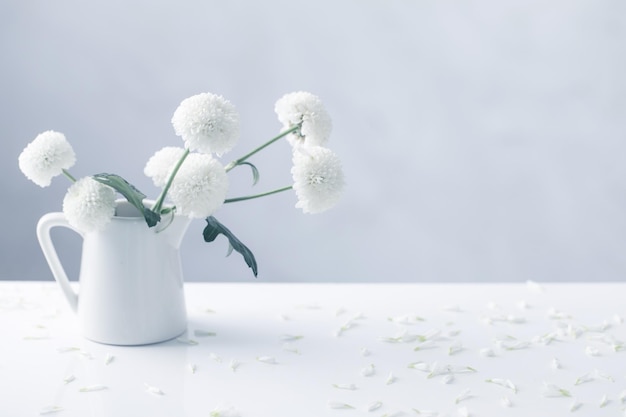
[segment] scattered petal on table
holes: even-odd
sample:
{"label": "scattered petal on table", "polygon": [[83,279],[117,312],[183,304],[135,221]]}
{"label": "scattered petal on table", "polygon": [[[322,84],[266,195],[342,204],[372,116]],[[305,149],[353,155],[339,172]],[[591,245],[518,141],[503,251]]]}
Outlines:
{"label": "scattered petal on table", "polygon": [[610,402],[610,401],[605,393],[601,399],[599,405],[600,408],[603,408],[607,406]]}
{"label": "scattered petal on table", "polygon": [[377,401],[370,403],[367,408],[367,411],[370,412],[374,411],[378,409],[382,406],[382,402],[380,401]]}
{"label": "scattered petal on table", "polygon": [[356,390],[359,388],[354,384],[332,384],[333,387],[338,389],[351,390]]}
{"label": "scattered petal on table", "polygon": [[455,404],[457,404],[468,399],[472,398],[473,396],[470,389],[466,389],[460,393],[455,399]]}
{"label": "scattered petal on table", "polygon": [[54,405],[50,406],[47,406],[42,408],[39,413],[41,415],[46,415],[60,412],[64,410],[62,407]]}
{"label": "scattered petal on table", "polygon": [[216,336],[216,333],[200,329],[196,329],[195,331],[194,329],[194,336],[197,337],[209,337]]}
{"label": "scattered petal on table", "polygon": [[551,383],[544,382],[542,391],[542,395],[549,398],[552,397],[572,397],[569,391]]}
{"label": "scattered petal on table", "polygon": [[103,385],[93,385],[89,386],[83,387],[79,389],[79,392],[92,392],[106,390],[108,389],[108,387]]}
{"label": "scattered petal on table", "polygon": [[181,337],[180,337],[176,339],[176,341],[183,344],[192,345],[198,345],[198,342],[192,339]]}
{"label": "scattered petal on table", "polygon": [[502,398],[500,403],[501,403],[502,406],[506,408],[512,407],[512,402],[508,396],[506,396]]}
{"label": "scattered petal on table", "polygon": [[239,411],[235,408],[231,406],[227,407],[222,406],[218,406],[211,411],[209,415],[211,417],[240,417],[240,415]]}
{"label": "scattered petal on table", "polygon": [[354,409],[355,407],[349,404],[344,403],[340,402],[330,401],[328,403],[328,407],[332,409]]}
{"label": "scattered petal on table", "polygon": [[283,341],[287,341],[291,342],[292,341],[296,341],[301,339],[304,337],[301,335],[296,335],[286,334],[281,336],[281,340]]}
{"label": "scattered petal on table", "polygon": [[577,400],[575,398],[570,405],[569,408],[570,412],[574,412],[581,408],[583,404]]}
{"label": "scattered petal on table", "polygon": [[375,373],[375,368],[373,364],[371,364],[361,369],[360,374],[365,377],[369,377],[374,375]]}
{"label": "scattered petal on table", "polygon": [[278,364],[277,360],[274,357],[270,356],[259,356],[255,358],[257,361],[268,364]]}
{"label": "scattered petal on table", "polygon": [[154,386],[148,385],[150,384],[145,383],[146,392],[147,392],[153,395],[162,396],[166,394],[159,388]]}
{"label": "scattered petal on table", "polygon": [[237,359],[232,359],[230,362],[229,366],[232,371],[234,372],[238,369],[241,364],[242,363],[236,360]]}

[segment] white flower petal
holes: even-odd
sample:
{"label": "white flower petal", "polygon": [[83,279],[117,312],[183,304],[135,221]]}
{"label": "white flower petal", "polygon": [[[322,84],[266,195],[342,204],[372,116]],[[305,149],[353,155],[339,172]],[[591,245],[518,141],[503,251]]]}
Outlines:
{"label": "white flower petal", "polygon": [[145,383],[144,385],[146,389],[146,392],[150,393],[150,394],[158,396],[162,396],[166,394],[162,391],[162,390],[158,388]]}
{"label": "white flower petal", "polygon": [[55,413],[60,412],[64,410],[62,407],[54,405],[50,406],[47,406],[42,408],[39,413],[41,415],[46,415]]}
{"label": "white flower petal", "polygon": [[278,364],[277,360],[274,357],[270,356],[258,356],[260,357],[256,357],[256,360],[263,363],[270,364]]}
{"label": "white flower petal", "polygon": [[359,388],[354,384],[333,384],[332,386],[335,388],[339,389],[348,390],[356,390]]}
{"label": "white flower petal", "polygon": [[207,331],[205,330],[198,329],[194,330],[194,336],[199,337],[203,337],[216,336],[216,333],[214,332]]}
{"label": "white flower petal", "polygon": [[353,409],[356,408],[348,404],[339,402],[331,401],[328,402],[328,407],[332,409]]}
{"label": "white flower petal", "polygon": [[220,96],[210,93],[202,93],[183,100],[172,116],[172,124],[177,135],[182,137],[188,149],[206,154],[215,153],[220,156],[233,148],[239,139],[239,116],[234,106],[227,100]]}
{"label": "white flower petal", "polygon": [[468,411],[467,407],[459,407],[457,411],[459,417],[468,417],[470,416],[469,409]]}
{"label": "white flower petal", "polygon": [[473,396],[471,393],[470,389],[466,389],[460,393],[455,399],[455,404],[457,404],[465,400],[472,398]]}
{"label": "white flower petal", "polygon": [[189,155],[180,168],[167,194],[176,207],[178,213],[194,218],[206,218],[216,211],[224,202],[228,189],[228,178],[224,167],[215,159],[209,155],[193,153]]}
{"label": "white flower petal", "polygon": [[175,147],[164,147],[153,155],[146,164],[144,170],[144,174],[150,178],[157,187],[161,187],[165,186],[172,171],[185,152],[185,148]]}
{"label": "white flower petal", "polygon": [[241,364],[242,363],[237,360],[233,359],[230,362],[229,366],[232,371],[234,372],[239,368]]}
{"label": "white flower petal", "polygon": [[583,404],[577,400],[575,398],[570,405],[569,408],[570,412],[574,412],[581,408]]}
{"label": "white flower petal", "polygon": [[18,161],[19,167],[26,177],[41,187],[46,187],[50,185],[52,178],[61,174],[64,169],[68,169],[74,165],[76,159],[73,149],[62,133],[51,131],[47,131],[40,134],[30,143],[26,147],[18,157]]}
{"label": "white flower petal", "polygon": [[375,366],[372,364],[369,365],[361,369],[360,374],[365,377],[369,377],[374,375],[375,373]]}
{"label": "white flower petal", "polygon": [[84,233],[102,230],[111,220],[115,213],[115,192],[112,188],[97,181],[90,177],[84,177],[71,185],[66,194],[63,201],[63,211],[69,223],[74,227]]}
{"label": "white flower petal", "polygon": [[418,415],[424,417],[437,417],[439,416],[439,412],[432,410],[420,410],[413,408],[412,410]]}
{"label": "white flower petal", "polygon": [[549,398],[552,397],[572,397],[569,391],[558,386],[554,384],[543,382],[542,395]]}
{"label": "white flower petal", "polygon": [[376,401],[371,403],[367,406],[367,411],[370,412],[374,411],[378,409],[382,406],[382,402],[380,401]]}
{"label": "white flower petal", "polygon": [[240,417],[240,415],[239,411],[235,408],[231,406],[218,406],[211,411],[209,415],[211,417]]}
{"label": "white flower petal", "polygon": [[461,341],[456,341],[451,345],[449,346],[448,351],[448,355],[453,355],[460,352],[464,349]]}
{"label": "white flower petal", "polygon": [[296,335],[286,334],[281,336],[281,340],[284,341],[296,341],[301,339],[304,337],[301,335]]}
{"label": "white flower petal", "polygon": [[83,387],[79,389],[79,392],[91,392],[100,391],[108,389],[108,387],[103,385],[93,385],[89,386]]}
{"label": "white flower petal", "polygon": [[294,183],[293,187],[298,199],[296,207],[301,208],[304,213],[319,213],[331,208],[339,201],[344,187],[344,177],[340,160],[333,152],[328,149],[317,146],[304,148],[294,151],[293,164],[291,171]]}
{"label": "white flower petal", "polygon": [[318,146],[322,146],[327,142],[332,130],[332,121],[321,100],[316,96],[307,92],[293,92],[285,95],[278,100],[275,105],[275,111],[279,120],[283,125],[283,130],[287,130],[301,123],[302,123],[301,129],[297,132],[290,134],[287,138],[292,145]]}
{"label": "white flower petal", "polygon": [[600,408],[603,408],[607,406],[610,402],[610,401],[605,393],[601,399],[599,405]]}

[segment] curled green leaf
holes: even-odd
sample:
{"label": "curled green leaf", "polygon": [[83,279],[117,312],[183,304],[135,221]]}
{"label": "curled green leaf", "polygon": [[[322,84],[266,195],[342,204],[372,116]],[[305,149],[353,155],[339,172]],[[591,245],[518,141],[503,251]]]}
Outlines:
{"label": "curled green leaf", "polygon": [[143,200],[147,196],[119,175],[113,174],[102,173],[100,174],[93,175],[93,179],[114,189],[127,199],[126,200],[138,210],[143,216],[149,227],[153,227],[157,225],[161,218],[159,214],[147,208],[143,204]]}
{"label": "curled green leaf", "polygon": [[212,242],[221,234],[227,238],[231,247],[242,255],[246,263],[252,270],[255,277],[257,276],[258,272],[257,264],[254,256],[250,249],[245,246],[231,231],[222,224],[213,216],[206,217],[207,225],[203,231],[203,235],[205,242]]}

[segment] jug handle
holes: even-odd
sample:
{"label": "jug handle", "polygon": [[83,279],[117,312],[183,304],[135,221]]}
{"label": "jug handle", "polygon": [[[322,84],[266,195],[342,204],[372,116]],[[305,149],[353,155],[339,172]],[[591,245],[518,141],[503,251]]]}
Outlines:
{"label": "jug handle", "polygon": [[59,285],[71,308],[76,313],[78,304],[78,294],[72,288],[64,268],[61,263],[51,238],[51,229],[55,227],[65,227],[70,229],[83,236],[78,230],[71,226],[62,212],[48,213],[42,216],[37,225],[36,231],[38,240],[46,260],[56,281]]}

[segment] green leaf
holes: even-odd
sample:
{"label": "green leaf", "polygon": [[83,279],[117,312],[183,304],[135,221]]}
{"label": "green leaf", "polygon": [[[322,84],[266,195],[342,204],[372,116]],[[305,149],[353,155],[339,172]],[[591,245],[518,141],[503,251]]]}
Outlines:
{"label": "green leaf", "polygon": [[252,171],[253,177],[253,186],[256,185],[260,177],[260,175],[259,171],[256,166],[249,162],[241,162],[240,165],[246,165],[250,166]]}
{"label": "green leaf", "polygon": [[252,270],[255,277],[257,276],[258,272],[257,264],[253,253],[238,239],[234,235],[231,231],[222,224],[213,216],[206,217],[207,225],[203,231],[203,235],[205,242],[212,242],[222,233],[228,240],[231,247],[242,255],[246,263]]}
{"label": "green leaf", "polygon": [[147,197],[135,187],[119,175],[113,174],[101,173],[93,176],[94,180],[106,185],[110,186],[126,198],[126,200],[142,213],[149,227],[154,227],[159,222],[161,218],[159,214],[147,208],[143,204],[143,199]]}

